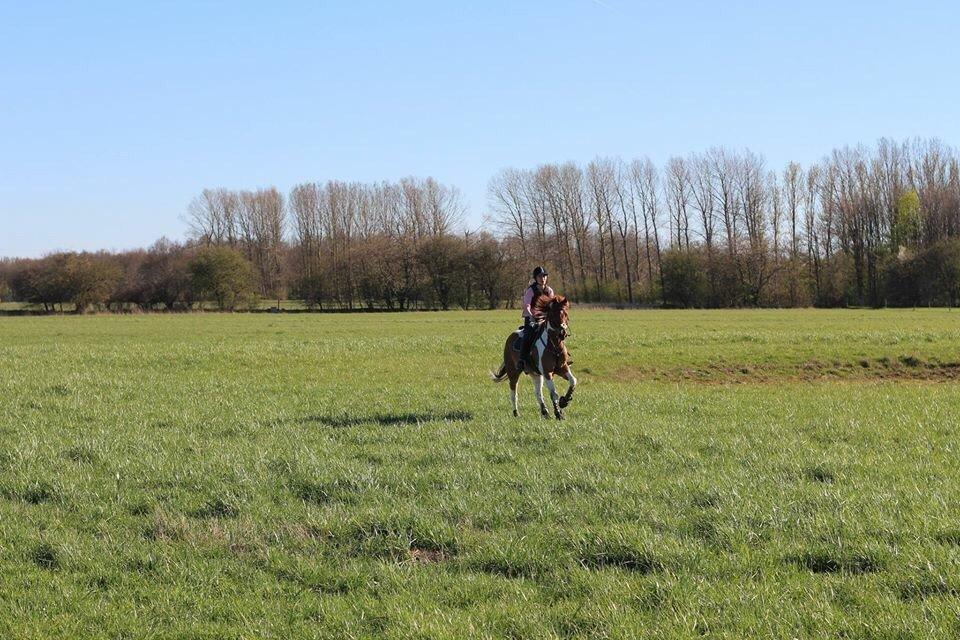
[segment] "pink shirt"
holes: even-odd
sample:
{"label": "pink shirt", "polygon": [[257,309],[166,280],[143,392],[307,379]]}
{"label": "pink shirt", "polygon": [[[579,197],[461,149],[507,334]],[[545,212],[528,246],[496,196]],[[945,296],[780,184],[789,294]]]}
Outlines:
{"label": "pink shirt", "polygon": [[[522,318],[533,317],[534,315],[531,310],[531,303],[532,305],[534,295],[532,285],[526,289],[523,298]],[[553,289],[548,286],[544,286],[542,289],[545,294],[551,297],[555,296]]]}

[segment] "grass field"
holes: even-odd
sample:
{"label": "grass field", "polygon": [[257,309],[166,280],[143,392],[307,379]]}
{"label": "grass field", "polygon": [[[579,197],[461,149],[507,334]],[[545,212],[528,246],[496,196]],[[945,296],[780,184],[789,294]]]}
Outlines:
{"label": "grass field", "polygon": [[508,388],[488,382],[516,313],[484,312],[336,315],[175,315],[0,318],[0,638],[155,637],[170,638],[749,637],[956,638],[960,633],[960,389],[960,311],[580,311],[572,309],[570,346],[580,383],[564,422],[539,419],[528,379],[521,384],[521,419],[510,416]]}

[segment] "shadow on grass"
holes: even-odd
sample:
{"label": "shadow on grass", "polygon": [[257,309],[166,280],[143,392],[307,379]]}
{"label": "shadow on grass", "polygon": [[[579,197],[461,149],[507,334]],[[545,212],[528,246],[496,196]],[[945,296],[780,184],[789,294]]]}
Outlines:
{"label": "shadow on grass", "polygon": [[30,559],[38,566],[44,569],[54,570],[60,568],[60,562],[59,555],[56,549],[48,543],[44,542],[35,547],[30,554]]}
{"label": "shadow on grass", "polygon": [[348,414],[307,416],[297,421],[301,423],[314,423],[333,428],[343,428],[369,424],[380,426],[407,426],[423,423],[443,421],[469,421],[473,419],[473,413],[457,410],[443,413],[429,411],[425,412],[385,413],[369,415],[352,415]]}
{"label": "shadow on grass", "polygon": [[806,569],[814,573],[833,573],[864,574],[882,571],[885,567],[884,559],[876,554],[867,552],[849,552],[833,549],[815,549],[801,552],[788,557],[787,561]]}

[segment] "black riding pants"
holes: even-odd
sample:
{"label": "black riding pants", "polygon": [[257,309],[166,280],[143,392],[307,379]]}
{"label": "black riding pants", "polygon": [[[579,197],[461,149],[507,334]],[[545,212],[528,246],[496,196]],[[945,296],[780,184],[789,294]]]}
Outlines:
{"label": "black riding pants", "polygon": [[532,318],[525,317],[521,341],[520,353],[521,359],[525,360],[528,358],[531,345],[534,336],[538,325]]}

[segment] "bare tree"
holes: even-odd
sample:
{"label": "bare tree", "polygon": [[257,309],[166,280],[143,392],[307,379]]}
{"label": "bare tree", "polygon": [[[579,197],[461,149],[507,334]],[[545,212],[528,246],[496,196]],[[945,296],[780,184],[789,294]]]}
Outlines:
{"label": "bare tree", "polygon": [[687,162],[690,171],[691,181],[691,193],[693,206],[698,215],[701,234],[708,253],[712,255],[715,238],[715,193],[714,175],[709,158],[705,156],[694,155]]}
{"label": "bare tree", "polygon": [[614,187],[617,200],[619,214],[616,219],[617,230],[620,236],[629,303],[634,304],[633,279],[638,269],[631,273],[631,264],[628,247],[628,235],[637,236],[637,195],[631,178],[629,169],[622,160],[617,159],[615,165]]}
{"label": "bare tree", "polygon": [[737,254],[740,212],[738,199],[736,195],[736,186],[738,178],[739,166],[737,158],[722,148],[712,148],[707,152],[707,157],[713,172],[714,195],[717,202],[724,228],[727,252],[731,257]]}
{"label": "bare tree", "polygon": [[790,306],[796,306],[798,302],[800,284],[799,280],[800,240],[800,209],[803,196],[803,186],[804,176],[802,166],[791,161],[783,171],[783,186],[787,220],[790,230],[788,255],[790,265],[787,284]]}
{"label": "bare tree", "polygon": [[609,239],[609,257],[612,264],[613,278],[617,288],[618,299],[623,299],[620,287],[620,271],[616,253],[616,244],[614,236],[614,211],[617,195],[617,171],[614,161],[610,159],[596,159],[587,166],[587,182],[589,186],[590,205],[597,228],[598,264],[595,270],[598,291],[602,290],[602,282],[607,280],[607,257],[606,244]]}
{"label": "bare tree", "polygon": [[[659,230],[659,215],[660,207],[659,202],[660,180],[657,170],[648,157],[642,160],[634,160],[631,166],[631,177],[634,188],[639,200],[644,222],[645,252],[647,260],[649,289],[649,296],[653,297],[654,274],[653,269],[653,260],[655,256],[657,265],[659,282],[662,290],[663,286],[663,271],[661,267],[661,252]],[[651,251],[651,241],[653,246]]]}
{"label": "bare tree", "polygon": [[513,169],[506,169],[499,172],[490,182],[488,188],[488,198],[495,215],[494,221],[501,230],[518,238],[520,242],[524,258],[528,258],[529,252],[527,245],[528,240],[526,232],[529,226],[528,220],[533,215],[530,210],[527,192],[529,190],[525,183],[528,179],[524,172]]}
{"label": "bare tree", "polygon": [[222,188],[217,189],[205,189],[189,203],[187,210],[187,219],[191,235],[203,244],[227,244],[234,247],[237,240],[237,231],[239,200],[236,193]]}
{"label": "bare tree", "polygon": [[666,168],[666,199],[671,216],[671,245],[675,243],[677,249],[690,249],[690,212],[688,207],[691,195],[691,176],[686,160],[680,157],[672,157],[668,162]]}
{"label": "bare tree", "polygon": [[238,196],[238,224],[245,256],[252,263],[259,282],[260,294],[265,297],[282,295],[282,266],[281,262],[284,234],[285,212],[284,197],[275,187],[253,191],[241,191]]}

